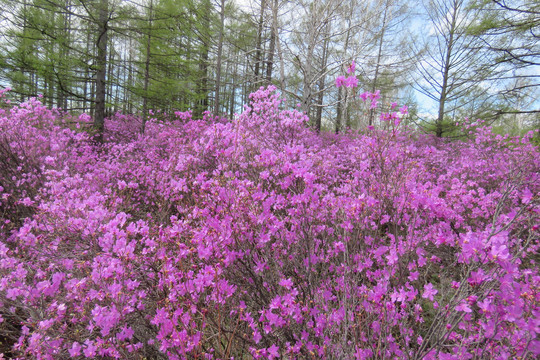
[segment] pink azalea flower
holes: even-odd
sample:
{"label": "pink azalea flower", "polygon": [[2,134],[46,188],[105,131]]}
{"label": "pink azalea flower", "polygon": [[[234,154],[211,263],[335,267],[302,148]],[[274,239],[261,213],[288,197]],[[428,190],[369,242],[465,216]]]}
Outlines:
{"label": "pink azalea flower", "polygon": [[270,359],[278,358],[279,356],[279,347],[275,344],[272,345],[272,346],[267,349],[268,350],[269,358]]}
{"label": "pink azalea flower", "polygon": [[336,87],[338,87],[338,88],[345,85],[346,80],[344,76],[338,76],[335,81],[336,83]]}
{"label": "pink azalea flower", "polygon": [[255,330],[253,333],[253,340],[254,340],[256,344],[258,344],[262,338],[262,336],[259,331]]}
{"label": "pink azalea flower", "polygon": [[86,357],[94,357],[98,349],[94,344],[95,343],[91,340],[87,339],[84,344],[86,345],[86,347],[83,352]]}
{"label": "pink azalea flower", "polygon": [[435,296],[438,292],[439,291],[435,289],[431,283],[427,283],[429,284],[424,285],[424,293],[422,294],[422,298],[425,298],[430,300],[431,301],[435,300],[434,299],[434,294]]}
{"label": "pink azalea flower", "polygon": [[81,351],[82,347],[78,342],[74,342],[72,345],[72,346],[68,351],[71,357],[75,357],[79,356]]}
{"label": "pink azalea flower", "polygon": [[358,79],[354,76],[349,76],[345,81],[345,86],[351,88],[357,87],[358,85]]}
{"label": "pink azalea flower", "polygon": [[522,192],[522,196],[521,199],[524,204],[529,204],[531,200],[534,196],[533,194],[528,187]]}
{"label": "pink azalea flower", "polygon": [[282,279],[279,283],[279,285],[284,287],[288,289],[291,289],[293,285],[293,283],[290,279]]}
{"label": "pink azalea flower", "polygon": [[351,64],[347,70],[347,74],[348,73],[350,74],[355,72],[355,69],[356,65],[354,59]]}
{"label": "pink azalea flower", "polygon": [[395,249],[392,249],[388,255],[386,256],[389,265],[393,265],[393,264],[397,263],[398,259],[397,252]]}
{"label": "pink azalea flower", "polygon": [[461,311],[467,313],[471,313],[472,311],[466,301],[462,301],[458,306],[456,306],[455,310],[457,311]]}
{"label": "pink azalea flower", "polygon": [[414,281],[418,280],[419,274],[419,272],[417,271],[412,271],[408,277],[408,278],[410,281]]}
{"label": "pink azalea flower", "polygon": [[491,300],[487,298],[477,303],[479,308],[485,313],[486,313],[490,310]]}
{"label": "pink azalea flower", "polygon": [[491,249],[490,254],[493,258],[495,260],[499,259],[504,260],[508,259],[510,255],[506,245],[493,245]]}

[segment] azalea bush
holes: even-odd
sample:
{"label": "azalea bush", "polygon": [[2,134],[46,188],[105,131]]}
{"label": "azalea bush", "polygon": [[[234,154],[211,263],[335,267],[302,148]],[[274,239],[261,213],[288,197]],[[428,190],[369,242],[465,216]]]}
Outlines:
{"label": "azalea bush", "polygon": [[15,107],[4,105],[0,119],[0,346],[6,357],[26,359],[97,358],[152,359],[536,359],[540,354],[540,277],[538,273],[539,228],[540,154],[527,138],[512,138],[492,134],[489,128],[473,126],[466,130],[475,133],[471,141],[448,142],[399,127],[399,116],[385,116],[396,125],[385,131],[373,129],[361,134],[317,134],[306,127],[306,115],[286,107],[272,86],[253,93],[243,113],[231,122],[210,117],[194,120],[189,112],[147,121],[145,135],[139,133],[136,118],[119,114],[106,121],[105,143],[97,146],[85,131],[89,116],[76,117],[46,109],[35,99]]}

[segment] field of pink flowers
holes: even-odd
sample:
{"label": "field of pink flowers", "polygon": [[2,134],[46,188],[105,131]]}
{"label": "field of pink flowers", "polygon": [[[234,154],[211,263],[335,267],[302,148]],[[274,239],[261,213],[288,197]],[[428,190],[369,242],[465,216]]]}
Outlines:
{"label": "field of pink flowers", "polygon": [[6,358],[37,359],[417,359],[536,359],[540,354],[540,278],[538,267],[540,208],[540,154],[527,137],[520,139],[491,134],[489,127],[471,127],[471,140],[449,142],[391,126],[385,131],[373,129],[360,134],[317,134],[305,126],[306,116],[294,110],[283,110],[283,103],[272,88],[255,92],[242,115],[230,122],[214,119],[192,120],[190,113],[177,113],[171,120],[148,122],[145,136],[139,135],[137,118],[119,115],[107,120],[104,145],[96,145],[84,130],[90,126],[89,116],[72,117],[44,107],[36,99],[14,107],[3,102],[0,119],[0,350]]}

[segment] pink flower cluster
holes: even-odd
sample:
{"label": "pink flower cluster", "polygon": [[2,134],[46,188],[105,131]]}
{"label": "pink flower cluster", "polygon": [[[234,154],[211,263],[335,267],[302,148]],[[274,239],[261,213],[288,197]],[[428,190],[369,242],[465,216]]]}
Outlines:
{"label": "pink flower cluster", "polygon": [[346,76],[338,76],[336,79],[336,85],[338,88],[342,86],[348,87],[350,88],[354,88],[358,86],[358,79],[354,76],[350,76],[346,78],[344,77]]}
{"label": "pink flower cluster", "polygon": [[[338,76],[335,81],[336,87],[343,87],[354,88],[358,87],[359,80],[354,73],[356,68],[356,64],[353,60],[347,70],[347,74],[351,74],[347,78],[342,75]],[[385,113],[381,114],[381,121],[387,121],[394,124],[394,129],[398,126],[401,121],[401,117],[408,114],[408,107],[405,105],[398,110],[400,110],[399,114],[395,112]],[[367,91],[359,95],[359,98],[364,102],[369,101],[369,108],[371,111],[379,106],[380,90],[376,90],[374,93]],[[392,102],[389,109],[393,110],[399,105],[395,102]],[[369,126],[370,130],[373,129],[373,126]]]}
{"label": "pink flower cluster", "polygon": [[540,207],[540,153],[527,139],[496,136],[487,127],[470,128],[476,135],[473,141],[448,142],[418,133],[377,131],[362,135],[317,134],[305,127],[306,116],[295,110],[281,110],[282,102],[272,86],[252,94],[244,112],[233,121],[193,120],[190,113],[176,113],[168,120],[148,121],[144,136],[139,134],[137,118],[119,114],[106,121],[106,143],[98,146],[76,125],[86,120],[49,110],[35,100],[0,111],[0,328],[5,356],[16,358],[215,359],[536,359],[540,354],[540,278],[538,270]]}
{"label": "pink flower cluster", "polygon": [[[355,75],[351,75],[346,78],[344,77],[346,76],[339,76],[337,77],[335,82],[337,87],[346,86],[344,87],[354,88],[358,86],[358,80]],[[356,68],[356,64],[354,59],[348,68],[347,71],[348,74],[352,74],[354,73]]]}

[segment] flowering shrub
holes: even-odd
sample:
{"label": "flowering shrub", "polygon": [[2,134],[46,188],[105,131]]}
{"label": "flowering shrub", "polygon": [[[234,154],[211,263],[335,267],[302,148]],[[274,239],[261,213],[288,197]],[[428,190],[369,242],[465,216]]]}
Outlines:
{"label": "flowering shrub", "polygon": [[272,359],[532,359],[540,355],[540,278],[538,273],[540,162],[539,151],[525,139],[494,136],[488,128],[476,127],[474,141],[445,143],[434,137],[405,132],[373,130],[363,135],[317,135],[304,125],[308,118],[294,110],[280,110],[281,101],[272,86],[252,94],[243,114],[231,122],[191,119],[191,113],[178,113],[168,121],[149,121],[143,137],[129,118],[118,115],[106,122],[108,143],[97,146],[72,123],[89,121],[86,117],[72,119],[46,109],[36,100],[3,111],[0,121],[1,164],[0,183],[0,336],[5,356],[24,358],[221,359],[239,358]]}

